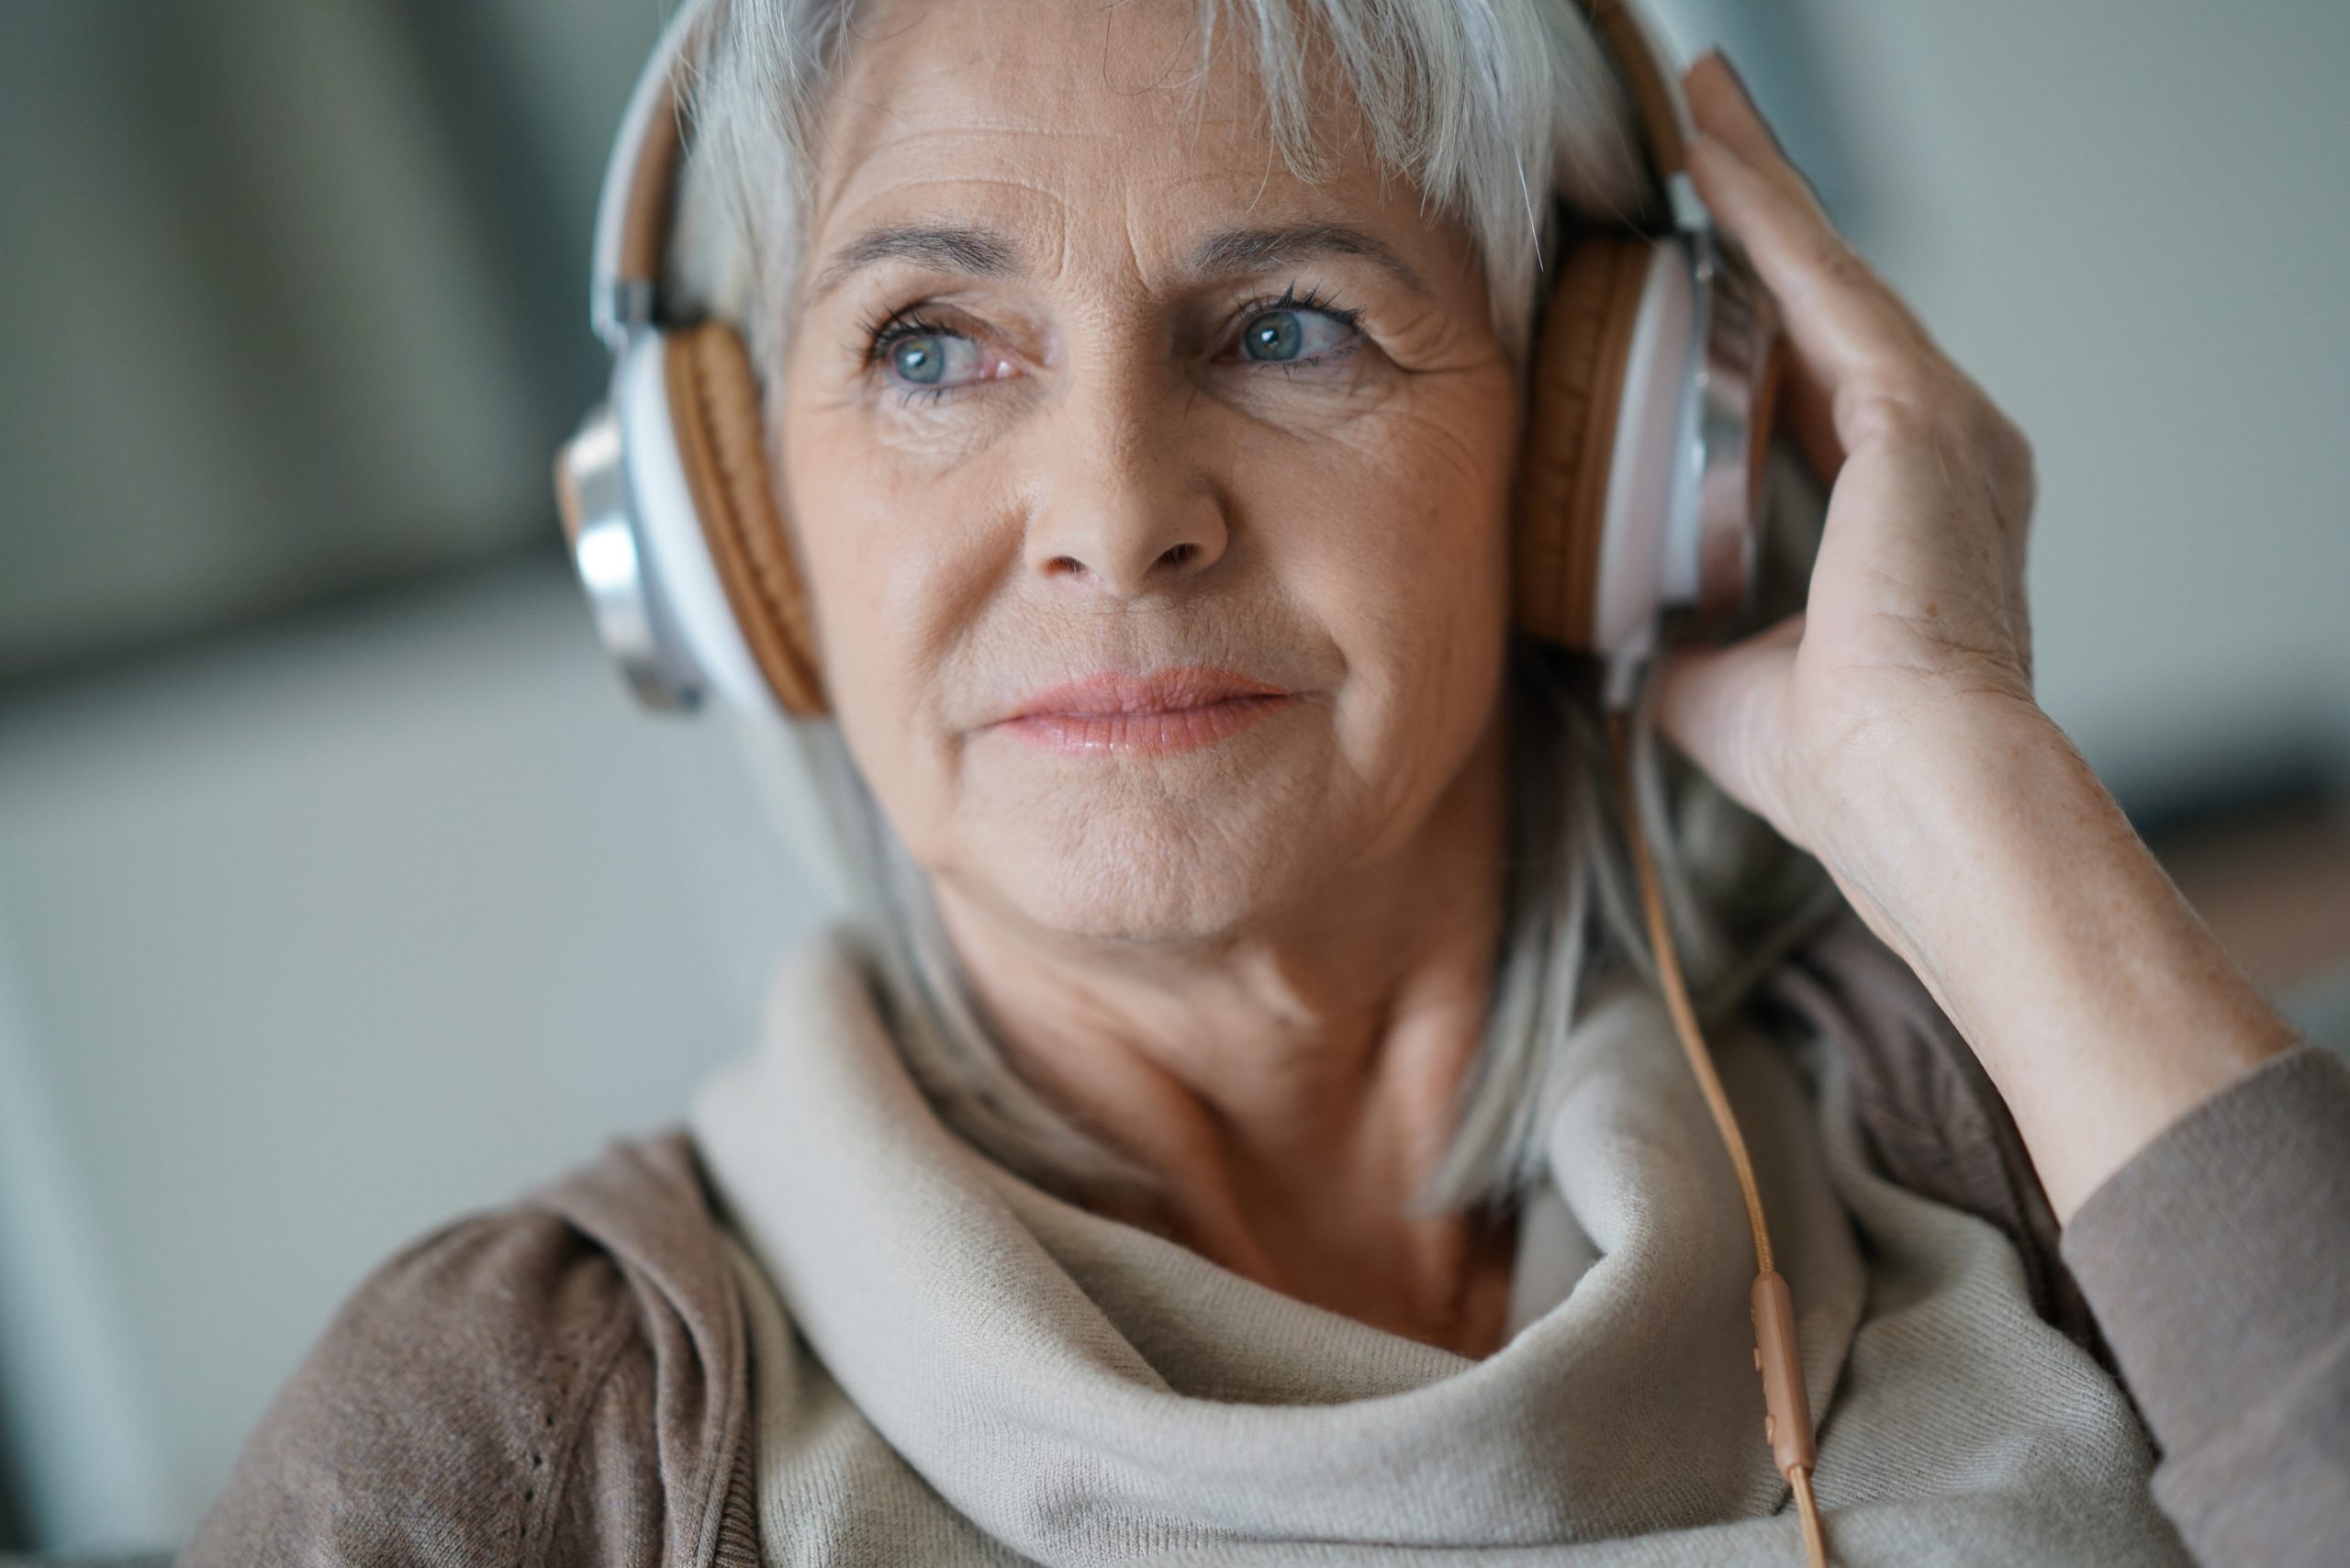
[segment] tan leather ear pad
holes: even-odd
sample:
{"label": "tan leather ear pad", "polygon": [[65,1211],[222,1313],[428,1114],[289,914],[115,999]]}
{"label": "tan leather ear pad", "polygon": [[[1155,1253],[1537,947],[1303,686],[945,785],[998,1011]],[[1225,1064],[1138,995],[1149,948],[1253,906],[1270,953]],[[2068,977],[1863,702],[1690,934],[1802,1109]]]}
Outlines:
{"label": "tan leather ear pad", "polygon": [[1513,613],[1518,625],[1534,636],[1588,651],[1595,618],[1600,536],[1618,415],[1633,334],[1656,242],[1641,237],[1602,233],[1579,238],[1562,261],[1548,306],[1529,378],[1528,405],[1520,457],[1513,540]]}
{"label": "tan leather ear pad", "polygon": [[714,566],[746,644],[781,705],[793,715],[814,716],[828,711],[815,657],[808,603],[772,488],[762,433],[758,390],[743,341],[731,324],[712,322],[665,332],[666,389],[678,454]]}

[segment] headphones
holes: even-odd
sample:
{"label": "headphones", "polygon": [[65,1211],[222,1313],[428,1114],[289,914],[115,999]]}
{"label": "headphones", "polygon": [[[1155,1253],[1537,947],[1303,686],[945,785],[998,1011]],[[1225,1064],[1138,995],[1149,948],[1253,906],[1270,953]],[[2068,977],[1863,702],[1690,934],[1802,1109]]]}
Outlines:
{"label": "headphones", "polygon": [[[1708,621],[1738,609],[1753,577],[1760,484],[1785,354],[1775,306],[1750,267],[1716,230],[1684,171],[1690,121],[1678,81],[1633,0],[1576,0],[1628,93],[1668,219],[1662,233],[1609,230],[1576,236],[1556,271],[1535,347],[1513,513],[1513,620],[1527,633],[1606,660],[1608,706],[1621,708],[1670,609],[1689,605]],[[659,286],[682,147],[679,93],[702,0],[684,0],[633,89],[604,178],[595,232],[590,319],[616,358],[610,393],[557,456],[554,483],[572,558],[602,639],[642,700],[654,708],[697,708],[709,693],[750,711],[813,716],[828,711],[806,598],[771,481],[756,380],[741,336],[730,323],[666,320]]]}

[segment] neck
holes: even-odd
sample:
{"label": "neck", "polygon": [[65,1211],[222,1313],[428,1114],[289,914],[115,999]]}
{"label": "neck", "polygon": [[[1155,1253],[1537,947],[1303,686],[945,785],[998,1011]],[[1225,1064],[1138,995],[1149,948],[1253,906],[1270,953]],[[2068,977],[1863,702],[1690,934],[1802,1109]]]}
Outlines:
{"label": "neck", "polygon": [[1499,1343],[1514,1238],[1471,1214],[1413,1215],[1407,1205],[1445,1151],[1454,1129],[1455,1095],[1482,1040],[1501,929],[1506,800],[1501,728],[1496,722],[1420,832],[1393,857],[1351,869],[1305,907],[1248,931],[1172,944],[1077,944],[1030,931],[938,885],[939,913],[988,1018],[1015,1066],[1075,1118],[1158,1176],[1162,1195],[1147,1203],[1076,1193],[1074,1200],[1158,1232],[1270,1287],[1410,1336],[1482,1355]]}

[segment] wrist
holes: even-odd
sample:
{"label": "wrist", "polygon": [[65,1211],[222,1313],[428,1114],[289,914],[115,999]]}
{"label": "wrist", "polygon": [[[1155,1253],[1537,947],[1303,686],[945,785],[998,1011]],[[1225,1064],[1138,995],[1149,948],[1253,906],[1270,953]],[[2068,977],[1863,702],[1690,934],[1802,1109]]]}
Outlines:
{"label": "wrist", "polygon": [[1976,1055],[2015,1115],[2059,1218],[2066,1218],[2101,1181],[2178,1116],[2297,1038],[2195,915],[2068,736],[2035,707],[1985,705],[1886,748],[1872,790],[1845,813],[1829,868],[1874,932],[1908,964]]}
{"label": "wrist", "polygon": [[1930,967],[1936,925],[1953,915],[1950,898],[1959,869],[1988,870],[1979,863],[1986,848],[2046,832],[2049,819],[2121,812],[2061,728],[2036,705],[2001,696],[1946,704],[1899,726],[1881,724],[1843,748],[1843,767],[1824,793],[1830,803],[1809,846],[1881,939],[1921,974]]}

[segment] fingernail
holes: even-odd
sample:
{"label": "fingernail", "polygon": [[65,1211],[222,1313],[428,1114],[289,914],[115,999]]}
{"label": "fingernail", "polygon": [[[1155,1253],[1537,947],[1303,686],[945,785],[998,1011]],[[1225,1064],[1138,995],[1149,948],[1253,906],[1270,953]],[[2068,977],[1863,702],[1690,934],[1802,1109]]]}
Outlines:
{"label": "fingernail", "polygon": [[1721,64],[1750,106],[1753,104],[1752,95],[1738,68],[1722,48],[1718,45],[1708,50]]}

